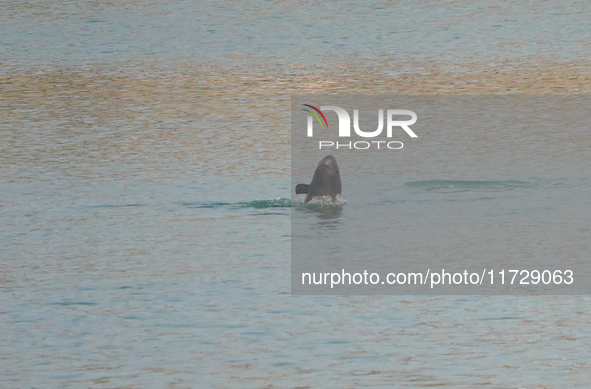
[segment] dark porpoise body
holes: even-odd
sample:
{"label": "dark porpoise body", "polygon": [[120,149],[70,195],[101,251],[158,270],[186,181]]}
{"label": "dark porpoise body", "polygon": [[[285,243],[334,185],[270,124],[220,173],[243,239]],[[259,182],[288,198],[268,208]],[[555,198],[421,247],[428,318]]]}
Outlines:
{"label": "dark porpoise body", "polygon": [[295,189],[296,194],[306,194],[305,203],[310,202],[314,197],[327,196],[332,197],[333,201],[336,200],[336,196],[340,194],[342,188],[340,174],[338,165],[334,156],[328,155],[319,162],[314,174],[312,181],[309,185],[303,184],[298,184]]}

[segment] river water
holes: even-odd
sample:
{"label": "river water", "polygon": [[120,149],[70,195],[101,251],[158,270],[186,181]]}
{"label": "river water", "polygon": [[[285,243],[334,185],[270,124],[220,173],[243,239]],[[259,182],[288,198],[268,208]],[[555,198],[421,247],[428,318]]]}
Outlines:
{"label": "river water", "polygon": [[[568,91],[590,90],[579,66],[590,58],[591,12],[586,2],[564,1],[499,3],[456,1],[341,3],[138,1],[74,1],[68,2],[0,1],[0,325],[0,388],[110,387],[151,388],[220,387],[518,387],[537,388],[588,387],[591,370],[588,296],[299,296],[291,294],[291,215],[302,210],[292,207],[289,118],[291,93],[444,91],[455,82],[458,89],[478,83],[487,92],[549,91],[563,81],[576,77]],[[557,245],[547,246],[563,257],[588,255],[588,146],[585,135],[569,136],[565,127],[566,150],[525,137],[530,154],[510,155],[507,161],[483,146],[471,155],[478,160],[499,162],[479,173],[477,164],[461,179],[446,169],[468,155],[456,151],[413,161],[431,168],[418,175],[402,163],[398,181],[379,190],[377,207],[395,206],[409,220],[418,217],[431,233],[447,233],[438,216],[453,217],[454,211],[471,210],[488,219],[476,225],[478,235],[498,221],[516,222],[511,228],[527,227],[526,246],[536,254],[536,228],[546,239],[569,230],[577,235],[562,253]],[[343,221],[366,204],[362,188],[346,184],[359,175],[343,162]],[[506,61],[519,62],[514,79],[483,81],[473,68]],[[462,237],[476,233],[468,224],[452,223],[460,254]],[[543,58],[568,64],[554,64],[539,74],[529,70],[546,62]],[[545,153],[557,166],[547,162],[541,175],[531,155],[543,162]],[[477,147],[479,140],[471,133],[465,146]],[[526,182],[525,186],[497,188],[510,182]],[[379,61],[381,69],[365,70],[369,64]],[[537,203],[520,204],[533,196]],[[567,203],[552,205],[554,198]]]}

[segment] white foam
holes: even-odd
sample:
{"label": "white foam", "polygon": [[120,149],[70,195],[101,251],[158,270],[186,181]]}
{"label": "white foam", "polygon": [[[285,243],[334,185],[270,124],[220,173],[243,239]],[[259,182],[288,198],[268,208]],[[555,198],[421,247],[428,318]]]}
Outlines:
{"label": "white foam", "polygon": [[331,196],[318,196],[313,198],[308,204],[311,204],[325,206],[339,206],[344,204],[348,202],[347,199],[342,196],[343,195],[338,194],[334,200]]}

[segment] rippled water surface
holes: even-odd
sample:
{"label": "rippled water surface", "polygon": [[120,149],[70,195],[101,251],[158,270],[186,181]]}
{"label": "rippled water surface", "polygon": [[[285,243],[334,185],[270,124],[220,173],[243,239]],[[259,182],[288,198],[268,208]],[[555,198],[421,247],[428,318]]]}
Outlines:
{"label": "rippled water surface", "polygon": [[326,2],[322,3],[226,1],[155,1],[145,2],[130,0],[116,2],[102,1],[51,2],[43,1],[5,1],[0,2],[2,7],[0,45],[3,61],[13,64],[33,61],[38,64],[59,61],[74,63],[82,61],[108,61],[125,58],[152,57],[171,59],[188,58],[210,61],[223,59],[236,63],[251,61],[250,56],[274,62],[312,65],[350,58],[378,61],[384,56],[401,60],[413,58],[449,61],[478,59],[497,60],[539,55],[562,58],[589,58],[590,12],[587,2],[574,0],[548,1],[505,1],[494,4],[480,1],[382,1],[366,4],[357,2],[339,3]]}
{"label": "rippled water surface", "polygon": [[[585,1],[506,1],[501,3],[454,1],[343,3],[140,1],[0,1],[0,246],[0,388],[109,387],[151,388],[244,387],[466,387],[587,388],[591,374],[589,297],[537,297],[291,296],[290,291],[290,216],[307,209],[291,201],[288,91],[356,88],[357,79],[371,93],[396,93],[398,85],[372,86],[373,74],[354,70],[380,59],[388,62],[383,74],[394,74],[418,61],[462,62],[520,60],[527,64],[534,55],[559,61],[588,60],[591,12]],[[525,209],[535,218],[537,206],[551,207],[552,198],[569,198],[571,212],[578,211],[572,197],[588,193],[589,137],[575,137],[562,127],[567,151],[562,159],[557,145],[531,144],[540,161],[549,149],[557,165],[545,175],[534,174],[535,160],[514,158],[529,169],[521,175],[483,174],[475,164],[466,178],[445,172],[418,177],[406,166],[395,184],[379,187],[376,207],[399,206],[411,219],[413,212],[437,220],[437,205],[446,202],[487,213],[476,205],[486,202],[494,217],[510,219]],[[365,204],[354,200],[363,190],[343,184],[347,202],[335,216],[343,218]],[[568,246],[588,251],[589,228],[580,212],[573,228],[580,238]],[[443,166],[465,158],[460,146],[441,160],[436,153],[429,158]],[[498,216],[533,192],[541,202]],[[275,68],[292,79],[268,78],[263,69]],[[348,84],[323,78],[346,64],[337,75]],[[486,161],[488,149],[482,144],[477,154]],[[478,144],[477,134],[466,134],[471,145]],[[310,221],[318,221],[318,213],[310,212]],[[553,80],[569,79],[560,73]],[[405,85],[417,84],[411,76]]]}

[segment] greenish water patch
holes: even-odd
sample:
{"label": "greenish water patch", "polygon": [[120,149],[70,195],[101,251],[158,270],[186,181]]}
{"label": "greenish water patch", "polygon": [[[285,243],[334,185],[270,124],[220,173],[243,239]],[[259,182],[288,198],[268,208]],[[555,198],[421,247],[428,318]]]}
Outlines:
{"label": "greenish water patch", "polygon": [[241,208],[272,208],[291,207],[291,200],[286,198],[281,198],[273,200],[259,200],[248,202],[243,203],[239,203]]}
{"label": "greenish water patch", "polygon": [[233,203],[221,202],[185,202],[181,205],[191,208],[206,208],[210,209],[225,208],[237,209],[252,208],[258,209],[277,208],[290,208],[292,204],[290,199],[284,198],[280,198],[272,200],[257,200]]}

